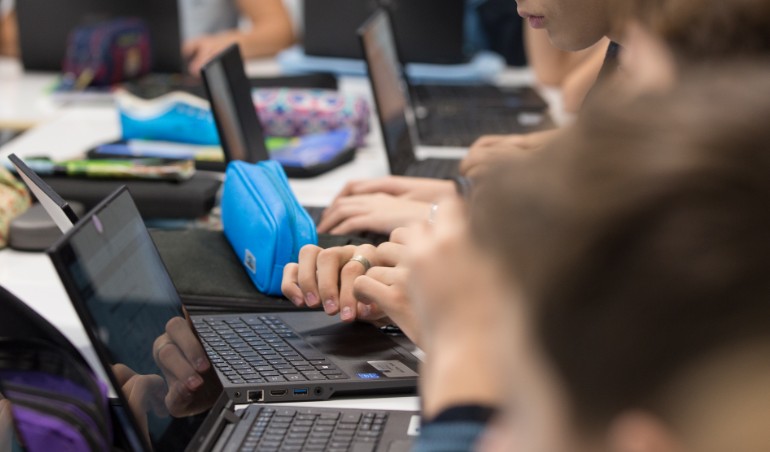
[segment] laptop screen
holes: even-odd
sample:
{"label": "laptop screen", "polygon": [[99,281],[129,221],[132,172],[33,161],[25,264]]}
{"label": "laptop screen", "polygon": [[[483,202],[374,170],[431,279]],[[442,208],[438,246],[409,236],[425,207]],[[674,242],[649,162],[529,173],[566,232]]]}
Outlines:
{"label": "laptop screen", "polygon": [[416,135],[413,116],[407,86],[399,60],[388,15],[380,9],[360,30],[359,34],[363,48],[382,132],[391,172],[397,175],[403,175],[408,167],[415,161],[414,144]]}
{"label": "laptop screen", "polygon": [[122,188],[94,209],[49,251],[64,284],[115,387],[120,388],[134,415],[139,432],[148,438],[154,450],[183,450],[190,441],[205,414],[186,417],[175,417],[169,414],[168,402],[179,402],[179,395],[171,389],[153,354],[153,344],[166,330],[166,324],[174,317],[184,317],[181,301],[135,205],[127,190]]}
{"label": "laptop screen", "polygon": [[201,73],[212,109],[225,156],[227,162],[238,160],[253,163],[269,159],[262,127],[252,101],[250,84],[244,70],[244,65],[238,45],[233,45],[219,54],[203,67]]}

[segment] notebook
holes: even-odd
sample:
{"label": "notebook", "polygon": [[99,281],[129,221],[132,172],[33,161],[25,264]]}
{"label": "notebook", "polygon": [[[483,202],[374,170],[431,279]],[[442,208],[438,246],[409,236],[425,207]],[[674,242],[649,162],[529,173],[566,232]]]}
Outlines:
{"label": "notebook", "polygon": [[[360,323],[346,324],[319,311],[267,314],[224,314],[192,317],[190,321],[194,325],[226,393],[237,403],[313,400],[325,400],[337,394],[372,394],[413,392],[416,386],[418,362],[413,345],[403,336],[391,336],[370,324]],[[54,245],[48,252],[78,313],[89,322],[92,341],[103,339],[106,344],[105,354],[141,373],[157,369],[150,352],[153,343],[163,332],[170,319],[186,316],[175,288],[127,190],[122,187],[83,218]]]}
{"label": "notebook", "polygon": [[[392,174],[441,178],[454,176],[457,163],[441,159],[418,160],[416,156],[416,143],[444,148],[466,148],[482,135],[493,134],[525,133],[539,130],[547,125],[547,117],[538,96],[528,88],[512,88],[510,92],[494,94],[498,88],[485,86],[465,87],[465,94],[458,94],[459,87],[439,87],[428,89],[440,98],[416,106],[412,101],[408,84],[403,74],[388,14],[383,10],[378,10],[358,31],[368,69],[384,141]],[[490,99],[503,99],[503,103],[491,103]]]}

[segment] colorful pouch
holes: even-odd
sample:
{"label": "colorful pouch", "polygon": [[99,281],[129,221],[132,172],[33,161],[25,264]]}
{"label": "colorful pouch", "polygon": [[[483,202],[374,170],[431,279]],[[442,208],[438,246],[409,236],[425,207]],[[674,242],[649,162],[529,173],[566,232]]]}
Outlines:
{"label": "colorful pouch", "polygon": [[221,205],[224,233],[252,281],[260,292],[269,295],[279,295],[284,266],[288,263],[297,261],[300,248],[308,244],[317,244],[316,228],[312,219],[299,203],[291,190],[285,173],[280,164],[274,161],[266,161],[254,164],[234,160],[227,167]]}
{"label": "colorful pouch", "polygon": [[0,165],[0,248],[6,247],[8,240],[8,235],[11,221],[16,217],[26,211],[30,204],[30,197],[23,183],[16,180],[13,175]]}
{"label": "colorful pouch", "polygon": [[82,89],[88,86],[107,86],[149,74],[151,62],[150,37],[149,28],[143,20],[135,18],[121,18],[77,28],[70,33],[63,69],[65,80],[72,84],[74,88]]}
{"label": "colorful pouch", "polygon": [[266,135],[277,137],[294,137],[343,129],[353,130],[354,146],[362,146],[370,129],[370,112],[369,105],[365,99],[359,96],[352,96],[329,90],[278,88],[274,89],[256,89],[252,91],[252,96]]}

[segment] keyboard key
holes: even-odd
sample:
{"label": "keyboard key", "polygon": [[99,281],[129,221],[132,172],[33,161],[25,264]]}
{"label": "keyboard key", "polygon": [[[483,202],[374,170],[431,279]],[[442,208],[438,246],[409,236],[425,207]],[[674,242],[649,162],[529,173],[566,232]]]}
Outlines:
{"label": "keyboard key", "polygon": [[376,444],[372,443],[354,442],[356,443],[351,444],[351,446],[349,450],[351,452],[373,452],[375,449]]}
{"label": "keyboard key", "polygon": [[356,424],[360,422],[361,418],[361,414],[359,413],[348,413],[344,415],[340,421],[340,423],[352,423]]}

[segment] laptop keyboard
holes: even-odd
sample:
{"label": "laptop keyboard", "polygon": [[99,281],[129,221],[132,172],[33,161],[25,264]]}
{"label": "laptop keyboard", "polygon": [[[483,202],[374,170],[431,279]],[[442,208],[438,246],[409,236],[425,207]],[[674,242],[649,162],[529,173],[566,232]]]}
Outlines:
{"label": "laptop keyboard", "polygon": [[429,159],[418,161],[409,166],[405,175],[413,177],[421,177],[441,179],[449,178],[457,176],[459,171],[459,160],[453,159],[447,159],[429,158]]}
{"label": "laptop keyboard", "polygon": [[[508,134],[522,132],[524,128],[519,125],[515,117],[503,115],[497,117],[493,115],[429,115],[418,120],[418,127],[421,144],[433,146],[456,147],[468,147],[482,135],[499,134]],[[529,131],[536,130],[532,127]]]}
{"label": "laptop keyboard", "polygon": [[301,409],[289,408],[285,409],[263,408],[252,406],[248,409],[258,410],[256,418],[239,450],[266,452],[278,451],[291,452],[301,451],[356,452],[370,452],[375,450],[383,432],[389,415],[385,412],[373,411],[344,411]]}
{"label": "laptop keyboard", "polygon": [[489,99],[500,99],[504,93],[498,88],[490,85],[428,85],[419,84],[411,86],[411,93],[417,100],[419,104],[436,104],[450,102],[454,101],[468,103],[472,105],[482,100]]}
{"label": "laptop keyboard", "polygon": [[233,384],[250,384],[288,382],[296,382],[349,379],[346,375],[323,355],[304,341],[276,316],[266,315],[226,319],[207,317],[193,319],[194,324],[203,342],[207,353],[213,365]]}

